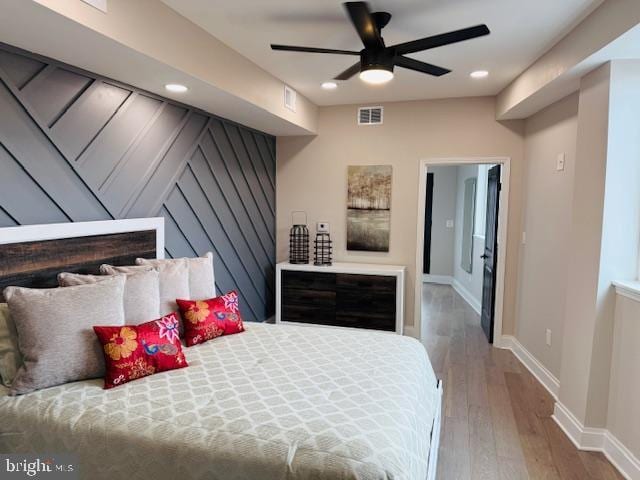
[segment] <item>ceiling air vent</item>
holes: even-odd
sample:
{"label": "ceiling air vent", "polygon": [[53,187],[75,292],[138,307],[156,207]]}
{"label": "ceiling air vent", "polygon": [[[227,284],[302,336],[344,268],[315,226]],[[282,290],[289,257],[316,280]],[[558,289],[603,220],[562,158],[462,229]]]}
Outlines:
{"label": "ceiling air vent", "polygon": [[379,125],[383,123],[383,107],[379,106],[374,107],[360,107],[358,110],[358,125]]}
{"label": "ceiling air vent", "polygon": [[296,105],[297,95],[296,91],[285,84],[284,89],[284,104],[286,108],[296,113]]}

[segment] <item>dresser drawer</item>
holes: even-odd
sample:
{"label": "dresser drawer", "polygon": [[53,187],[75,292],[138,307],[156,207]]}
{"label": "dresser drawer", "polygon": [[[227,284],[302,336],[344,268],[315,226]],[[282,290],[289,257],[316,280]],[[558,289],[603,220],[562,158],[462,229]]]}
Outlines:
{"label": "dresser drawer", "polygon": [[336,285],[338,289],[366,292],[387,293],[395,295],[396,291],[396,276],[367,275],[348,274],[336,274]]}
{"label": "dresser drawer", "polygon": [[323,325],[332,325],[336,318],[334,306],[329,304],[324,306],[318,305],[313,306],[307,305],[300,305],[288,303],[282,305],[281,316],[281,321],[312,324]]}
{"label": "dresser drawer", "polygon": [[336,274],[334,273],[306,272],[298,271],[282,271],[282,289],[296,289],[330,291],[335,291],[336,283]]}
{"label": "dresser drawer", "polygon": [[[341,265],[336,263],[332,267],[294,266],[289,270],[285,267],[279,267],[277,321],[289,322],[401,332],[401,325],[403,314],[402,295],[403,297],[404,268],[383,265],[364,265],[344,264],[346,271],[340,271]],[[378,273],[387,271],[393,273]]]}

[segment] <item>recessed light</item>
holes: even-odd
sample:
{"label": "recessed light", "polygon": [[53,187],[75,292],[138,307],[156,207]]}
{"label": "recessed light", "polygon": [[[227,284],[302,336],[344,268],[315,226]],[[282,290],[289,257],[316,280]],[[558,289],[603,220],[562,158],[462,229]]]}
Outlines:
{"label": "recessed light", "polygon": [[470,76],[473,78],[479,79],[480,78],[484,78],[488,76],[489,74],[489,72],[485,70],[478,70],[470,73]]}
{"label": "recessed light", "polygon": [[165,89],[171,92],[180,93],[186,92],[189,89],[185,86],[180,84],[165,84]]}
{"label": "recessed light", "polygon": [[322,88],[326,90],[333,90],[337,88],[337,83],[330,81],[326,81],[328,82],[323,82],[321,85]]}

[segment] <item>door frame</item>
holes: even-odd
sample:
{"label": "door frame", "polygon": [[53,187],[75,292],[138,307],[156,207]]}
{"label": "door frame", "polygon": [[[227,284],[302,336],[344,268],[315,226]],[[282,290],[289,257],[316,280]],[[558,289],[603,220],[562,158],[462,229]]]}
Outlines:
{"label": "door frame", "polygon": [[474,164],[500,164],[502,168],[501,182],[502,186],[499,199],[500,207],[498,218],[498,258],[496,278],[496,297],[494,319],[494,347],[504,348],[502,344],[502,334],[504,303],[504,295],[506,264],[506,256],[509,204],[511,157],[449,157],[445,158],[428,158],[419,160],[418,216],[417,221],[416,252],[416,270],[414,301],[414,325],[419,326],[419,337],[422,342],[426,342],[426,330],[422,316],[422,276],[417,273],[422,272],[423,264],[424,240],[424,230],[426,203],[426,175],[429,170],[429,166],[454,166]]}

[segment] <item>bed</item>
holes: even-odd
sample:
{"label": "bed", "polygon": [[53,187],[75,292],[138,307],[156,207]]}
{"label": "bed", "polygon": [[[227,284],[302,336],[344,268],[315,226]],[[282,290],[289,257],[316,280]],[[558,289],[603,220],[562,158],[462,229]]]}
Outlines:
{"label": "bed", "polygon": [[[222,337],[184,350],[190,367],[143,378],[111,390],[102,390],[102,378],[53,387],[17,397],[8,397],[6,388],[0,388],[0,453],[72,452],[78,456],[81,478],[232,479],[435,479],[440,422],[442,388],[434,374],[423,346],[414,339],[384,332],[285,325],[247,324],[243,334]],[[47,284],[39,267],[30,267],[20,274],[14,267],[13,280],[28,285],[36,277],[38,284]],[[94,223],[92,228],[65,234],[63,226],[55,237],[76,241],[80,238],[96,239]],[[162,243],[156,238],[145,238],[147,255],[163,253]],[[133,222],[116,228],[161,233],[160,223],[146,230]],[[128,261],[131,245],[118,255],[112,244],[108,255]],[[25,238],[13,233],[13,246]],[[101,235],[108,235],[109,225],[101,225]],[[13,265],[21,263],[17,253],[12,258]],[[46,270],[54,270],[62,266],[47,264]],[[74,264],[77,271],[90,269]]]}

